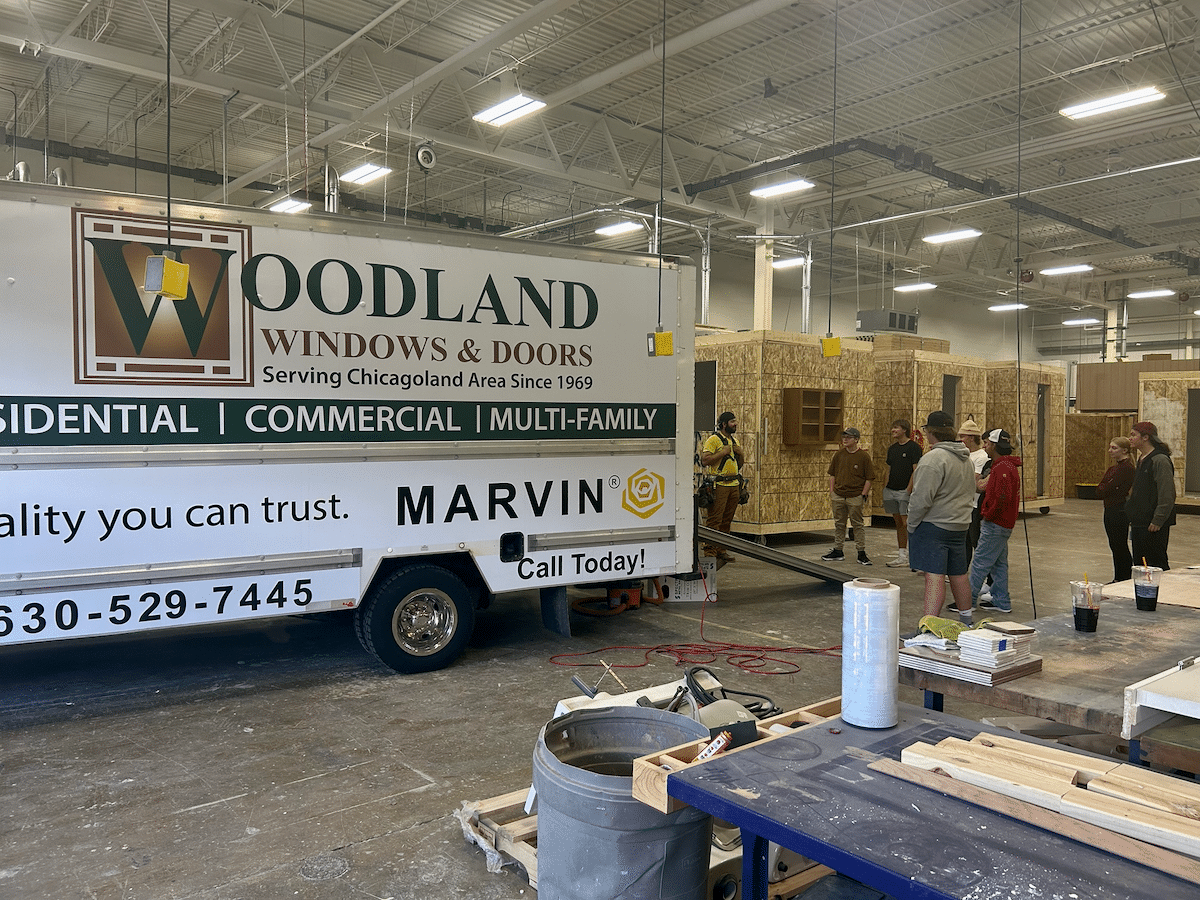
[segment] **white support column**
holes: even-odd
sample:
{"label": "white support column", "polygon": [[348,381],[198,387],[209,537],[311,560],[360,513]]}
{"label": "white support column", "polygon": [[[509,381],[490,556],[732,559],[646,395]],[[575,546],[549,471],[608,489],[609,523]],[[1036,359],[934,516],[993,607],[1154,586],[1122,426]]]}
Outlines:
{"label": "white support column", "polygon": [[1120,323],[1117,306],[1108,306],[1105,313],[1105,327],[1104,336],[1105,344],[1104,359],[1109,362],[1116,361],[1117,355],[1118,336]]}
{"label": "white support column", "polygon": [[[773,288],[773,241],[760,240],[755,242],[754,294],[753,301],[753,330],[770,330],[772,326]],[[758,230],[757,234],[772,234],[774,227],[773,223],[774,215],[773,204],[764,203],[763,221]]]}

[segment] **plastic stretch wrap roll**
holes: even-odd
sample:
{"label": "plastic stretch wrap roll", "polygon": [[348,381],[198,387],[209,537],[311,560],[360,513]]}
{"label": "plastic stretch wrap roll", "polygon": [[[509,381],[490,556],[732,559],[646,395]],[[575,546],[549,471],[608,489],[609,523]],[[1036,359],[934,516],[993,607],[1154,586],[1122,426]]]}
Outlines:
{"label": "plastic stretch wrap roll", "polygon": [[843,584],[842,691],[842,720],[849,724],[870,728],[886,728],[896,726],[898,719],[899,586],[882,579],[862,578]]}

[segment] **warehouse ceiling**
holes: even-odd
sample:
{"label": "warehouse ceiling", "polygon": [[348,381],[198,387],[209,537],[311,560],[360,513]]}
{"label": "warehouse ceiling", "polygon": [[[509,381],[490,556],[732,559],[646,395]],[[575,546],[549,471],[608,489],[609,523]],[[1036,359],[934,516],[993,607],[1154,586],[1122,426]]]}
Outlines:
{"label": "warehouse ceiling", "polygon": [[[1200,57],[1197,53],[1200,1],[1132,2],[1089,0],[748,0],[171,0],[82,0],[0,0],[0,86],[13,95],[4,118],[8,150],[41,182],[63,156],[147,173],[164,171],[169,154],[177,195],[247,206],[282,190],[324,203],[326,162],[343,174],[368,160],[393,169],[385,181],[341,188],[339,215],[396,216],[413,223],[523,233],[534,239],[646,249],[647,234],[601,239],[593,229],[617,219],[616,207],[651,217],[663,197],[662,251],[696,255],[705,236],[715,251],[752,257],[755,233],[774,235],[777,257],[812,246],[814,280],[864,306],[892,303],[891,286],[917,280],[937,282],[939,299],[989,304],[1016,297],[1048,315],[1095,312],[1132,291],[1160,285],[1176,293],[1143,314],[1180,311],[1179,291],[1200,299]],[[1077,121],[1058,114],[1067,105],[1153,84],[1167,96],[1155,103]],[[497,129],[471,117],[500,98],[513,77],[524,92],[546,101],[545,109]],[[772,201],[752,198],[750,189],[797,176],[816,186]],[[934,246],[923,236],[967,225],[984,232],[978,239]],[[1084,275],[1042,276],[1041,268],[1080,261],[1095,267]],[[168,124],[167,45],[171,51]]]}

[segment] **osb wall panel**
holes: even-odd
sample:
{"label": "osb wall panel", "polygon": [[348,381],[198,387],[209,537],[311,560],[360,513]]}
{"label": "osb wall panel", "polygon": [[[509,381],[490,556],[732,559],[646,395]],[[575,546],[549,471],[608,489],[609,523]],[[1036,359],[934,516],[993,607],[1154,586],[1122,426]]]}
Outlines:
{"label": "osb wall panel", "polygon": [[[761,514],[762,492],[757,489],[758,425],[762,419],[759,399],[762,344],[761,331],[747,333],[697,336],[695,355],[697,361],[717,361],[716,409],[718,413],[729,410],[734,412],[738,420],[738,437],[743,446],[745,461],[742,471],[753,487],[750,503],[739,507],[733,530],[738,530],[738,523],[756,522]],[[703,423],[697,422],[695,426],[700,433],[700,443],[712,434],[716,422]]]}
{"label": "osb wall panel", "polygon": [[766,435],[760,462],[762,491],[764,502],[760,524],[768,531],[784,530],[794,523],[827,523],[831,516],[826,470],[836,445],[783,445],[782,391],[786,388],[835,390],[843,392],[843,425],[857,427],[862,434],[861,443],[869,449],[874,441],[874,379],[872,351],[869,345],[843,341],[841,356],[823,357],[818,338],[808,335],[770,332],[763,344],[762,413]]}
{"label": "osb wall panel", "polygon": [[[987,364],[987,420],[983,427],[1001,427],[1011,432],[1017,444],[1015,451],[1023,460],[1024,500],[1048,499],[1061,500],[1066,496],[1063,478],[1066,454],[1065,413],[1066,407],[1065,370],[1059,367],[1026,363],[1018,370],[1016,362],[999,362]],[[1039,384],[1047,385],[1046,408],[1046,445],[1044,449],[1044,485],[1042,493],[1038,494],[1037,397]]]}
{"label": "osb wall panel", "polygon": [[874,449],[874,461],[879,478],[873,490],[874,500],[881,510],[883,485],[886,481],[886,454],[890,439],[890,423],[899,418],[907,419],[918,429],[930,412],[941,409],[943,394],[943,375],[960,377],[957,410],[947,410],[955,419],[956,425],[971,417],[984,428],[987,396],[987,370],[982,360],[928,351],[885,351],[876,353],[876,432],[881,437]]}
{"label": "osb wall panel", "polygon": [[1157,373],[1142,373],[1139,379],[1139,390],[1140,396],[1138,421],[1150,421],[1156,425],[1160,438],[1170,446],[1175,473],[1177,495],[1184,496],[1186,477],[1185,468],[1187,449],[1188,391],[1200,389],[1200,373],[1191,372]]}
{"label": "osb wall panel", "polygon": [[697,338],[697,360],[717,360],[718,408],[735,410],[739,418],[739,431],[747,448],[746,473],[752,484],[752,502],[739,508],[733,528],[743,533],[764,534],[830,526],[831,515],[826,470],[835,446],[788,446],[783,444],[782,392],[786,387],[843,391],[844,424],[859,427],[866,447],[873,443],[875,379],[870,345],[844,341],[841,356],[823,357],[819,339],[810,335],[762,331]]}
{"label": "osb wall panel", "polygon": [[1075,484],[1097,484],[1111,463],[1106,449],[1114,437],[1128,435],[1135,420],[1130,414],[1068,413],[1065,417],[1065,443],[1069,450],[1065,458],[1064,483],[1067,496],[1075,496]]}

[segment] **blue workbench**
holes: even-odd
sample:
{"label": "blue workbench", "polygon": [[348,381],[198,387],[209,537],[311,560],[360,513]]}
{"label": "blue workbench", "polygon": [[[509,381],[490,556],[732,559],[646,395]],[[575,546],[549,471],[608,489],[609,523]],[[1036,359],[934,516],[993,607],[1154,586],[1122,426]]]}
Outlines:
{"label": "blue workbench", "polygon": [[668,777],[667,794],[740,827],[743,835],[743,898],[761,900],[767,898],[767,842],[775,842],[897,898],[964,900],[1148,900],[1197,900],[1199,886],[958,799],[867,769],[879,757],[899,760],[901,749],[919,740],[934,744],[946,737],[971,738],[981,732],[1002,733],[971,721],[901,703],[898,726],[877,731],[845,724],[838,718],[732,752]]}

